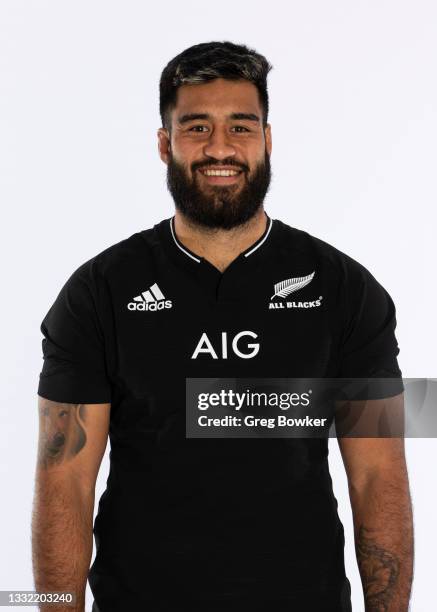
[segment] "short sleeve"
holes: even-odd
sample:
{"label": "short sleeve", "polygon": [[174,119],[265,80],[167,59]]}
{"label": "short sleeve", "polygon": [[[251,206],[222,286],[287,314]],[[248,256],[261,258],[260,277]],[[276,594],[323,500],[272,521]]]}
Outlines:
{"label": "short sleeve", "polygon": [[345,267],[343,332],[340,350],[340,368],[339,377],[363,379],[379,378],[380,382],[375,381],[368,388],[367,399],[392,396],[402,392],[404,388],[398,361],[399,348],[395,333],[396,325],[396,310],[392,298],[385,289],[366,268],[351,258],[347,258]]}
{"label": "short sleeve", "polygon": [[95,259],[91,259],[80,266],[67,280],[41,323],[40,329],[44,337],[42,341],[43,366],[39,376],[38,395],[54,401],[69,403],[107,403],[111,401],[111,385],[107,373],[105,354],[104,334],[98,312],[98,291]]}

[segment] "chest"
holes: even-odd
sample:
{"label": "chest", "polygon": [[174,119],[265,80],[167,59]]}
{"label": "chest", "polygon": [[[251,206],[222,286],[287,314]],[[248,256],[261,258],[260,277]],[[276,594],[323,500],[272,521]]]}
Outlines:
{"label": "chest", "polygon": [[335,364],[338,335],[337,313],[338,305],[334,294],[328,290],[321,279],[302,289],[285,295],[275,295],[275,286],[270,279],[258,280],[244,287],[244,278],[232,285],[218,287],[216,292],[200,292],[192,282],[179,283],[162,275],[154,278],[151,283],[133,297],[131,287],[123,292],[123,297],[113,310],[110,343],[113,347],[110,358],[112,372],[123,384],[140,392],[158,379],[184,379],[188,377],[265,376],[278,377],[329,376]]}

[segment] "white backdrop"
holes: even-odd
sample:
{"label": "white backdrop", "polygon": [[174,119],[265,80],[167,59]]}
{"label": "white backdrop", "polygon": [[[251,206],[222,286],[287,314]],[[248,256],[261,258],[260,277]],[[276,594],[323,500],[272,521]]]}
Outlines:
{"label": "white backdrop", "polygon": [[[2,0],[0,7],[0,193],[2,208],[2,349],[1,354],[2,388],[0,470],[3,498],[0,526],[0,589],[33,590],[30,550],[30,522],[37,435],[37,383],[42,364],[40,322],[65,281],[79,265],[110,245],[173,214],[172,202],[165,186],[165,167],[157,155],[158,83],[161,70],[172,57],[190,45],[213,40],[228,40],[253,46],[275,66],[269,77],[273,150],[272,157],[273,183],[265,205],[268,214],[325,240],[364,264],[390,293],[397,307],[400,366],[405,377],[437,376],[433,349],[437,342],[434,311],[436,300],[434,231],[436,218],[437,116],[436,62],[437,52],[437,6],[433,0],[338,0],[222,2],[211,5],[193,0],[155,5],[137,0]],[[415,578],[411,611],[428,612],[434,600],[436,534],[434,513],[437,500],[435,477],[436,439],[406,440],[415,516],[416,544]],[[346,570],[352,584],[354,612],[363,612],[361,586],[354,553],[351,514],[344,470],[335,440],[330,440],[330,464],[341,518],[346,529]],[[104,489],[108,466],[106,454],[99,477],[96,502]],[[93,601],[88,590],[87,612]]]}

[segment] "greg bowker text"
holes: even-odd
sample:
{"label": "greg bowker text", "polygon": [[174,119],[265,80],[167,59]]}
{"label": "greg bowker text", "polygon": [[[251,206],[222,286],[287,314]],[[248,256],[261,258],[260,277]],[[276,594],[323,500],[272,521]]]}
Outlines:
{"label": "greg bowker text", "polygon": [[235,416],[227,416],[220,418],[211,418],[203,415],[198,418],[198,426],[207,427],[239,427],[243,426],[250,427],[265,427],[271,429],[275,427],[324,427],[328,419],[326,418],[312,418],[308,416],[300,418],[290,418],[280,415],[275,418],[261,418],[248,415],[243,419]]}

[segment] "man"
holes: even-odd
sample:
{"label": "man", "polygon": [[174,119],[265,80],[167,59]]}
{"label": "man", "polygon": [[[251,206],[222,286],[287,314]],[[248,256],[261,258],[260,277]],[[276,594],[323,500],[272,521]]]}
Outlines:
{"label": "man", "polygon": [[[386,291],[362,265],[321,240],[269,216],[262,205],[270,184],[271,127],[268,123],[267,75],[271,67],[264,57],[242,45],[216,41],[191,47],[169,62],[160,79],[159,155],[167,166],[167,184],[176,205],[176,215],[115,244],[81,265],[69,278],[42,322],[44,363],[39,382],[40,433],[33,529],[33,555],[36,588],[46,591],[73,590],[77,596],[77,610],[83,610],[87,576],[94,595],[94,612],[201,610],[205,612],[244,610],[351,611],[350,586],[344,567],[344,538],[327,462],[328,438],[194,438],[186,435],[186,386],[191,378],[390,377],[399,381],[395,395],[367,401],[374,412],[398,410],[402,400],[394,304]],[[367,610],[407,612],[412,576],[412,517],[402,439],[343,437],[339,442],[348,477],[355,528],[357,556]],[[94,487],[109,432],[110,472],[94,525],[96,557],[91,569]]]}

